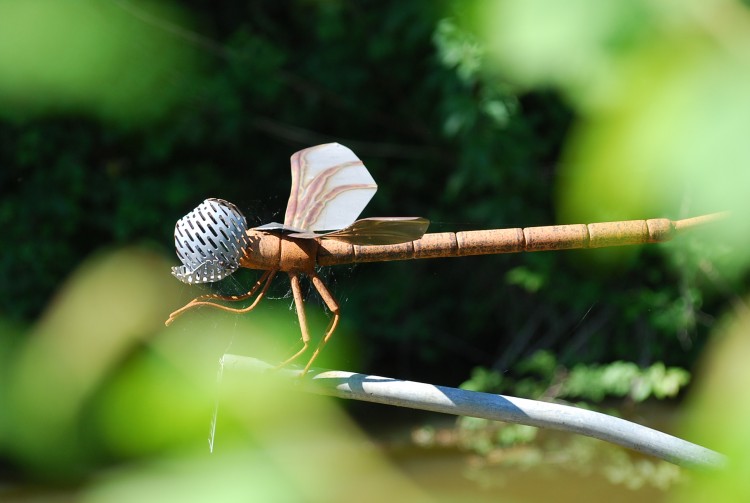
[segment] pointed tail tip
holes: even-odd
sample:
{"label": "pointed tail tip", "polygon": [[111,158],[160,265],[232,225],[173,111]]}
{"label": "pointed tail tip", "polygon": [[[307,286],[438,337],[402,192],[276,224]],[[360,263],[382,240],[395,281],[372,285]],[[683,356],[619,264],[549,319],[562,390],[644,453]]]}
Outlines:
{"label": "pointed tail tip", "polygon": [[718,212],[699,216],[675,221],[674,226],[675,230],[678,231],[688,230],[696,227],[726,219],[730,216],[730,212],[726,211],[722,212]]}

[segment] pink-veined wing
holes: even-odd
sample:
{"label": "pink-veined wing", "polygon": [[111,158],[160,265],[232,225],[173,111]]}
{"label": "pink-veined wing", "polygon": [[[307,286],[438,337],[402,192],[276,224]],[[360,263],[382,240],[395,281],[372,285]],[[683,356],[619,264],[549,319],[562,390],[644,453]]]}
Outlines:
{"label": "pink-veined wing", "polygon": [[312,231],[330,231],[344,229],[354,222],[377,190],[377,185],[359,158],[349,149],[337,143],[329,143],[308,148],[295,153],[291,156],[292,186],[284,221],[284,227]]}

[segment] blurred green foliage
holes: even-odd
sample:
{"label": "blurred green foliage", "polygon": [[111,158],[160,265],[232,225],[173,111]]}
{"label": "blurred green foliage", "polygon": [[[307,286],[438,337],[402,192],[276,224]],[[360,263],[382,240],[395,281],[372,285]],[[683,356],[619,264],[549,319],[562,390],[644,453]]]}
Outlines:
{"label": "blurred green foliage", "polygon": [[[177,100],[180,87],[170,84],[175,73],[188,77],[192,69],[191,52],[181,41],[163,30],[154,30],[140,18],[123,14],[117,2],[79,1],[69,5],[51,0],[37,0],[21,1],[11,0],[0,3],[0,98],[0,116],[10,120],[74,111],[93,113],[101,118],[128,124],[160,116]],[[179,23],[182,19],[177,10],[168,8],[166,3],[139,2],[144,15],[167,19]]]}
{"label": "blurred green foliage", "polygon": [[671,500],[677,502],[697,502],[711,498],[722,501],[740,501],[750,498],[750,487],[747,482],[747,475],[750,470],[750,433],[747,428],[747,419],[750,414],[750,400],[745,390],[750,374],[750,368],[747,364],[747,357],[750,352],[750,311],[744,310],[736,316],[725,318],[717,328],[714,338],[696,376],[698,384],[688,403],[682,434],[724,453],[730,460],[725,470],[700,473]]}
{"label": "blurred green foliage", "polygon": [[643,369],[631,362],[617,361],[605,364],[576,364],[571,369],[561,365],[550,351],[540,351],[520,361],[515,366],[515,372],[511,375],[479,367],[474,369],[470,379],[462,384],[460,388],[475,391],[507,394],[536,399],[554,399],[569,400],[580,399],[586,402],[596,404],[608,398],[626,398],[634,402],[641,402],[650,398],[661,399],[677,396],[681,389],[688,384],[690,375],[684,369],[676,367],[665,367],[662,362],[657,362]]}
{"label": "blurred green foliage", "polygon": [[[746,5],[730,0],[663,2],[620,0],[604,3],[593,0],[578,0],[558,4],[544,0],[473,1],[475,18],[468,24],[482,34],[491,63],[502,69],[513,83],[526,89],[549,85],[559,90],[581,116],[567,142],[557,195],[561,219],[573,221],[630,218],[655,213],[683,212],[698,213],[727,208],[744,215],[750,211],[744,192],[750,181],[747,166],[750,156],[743,134],[750,126],[750,102],[746,90],[750,82],[750,65],[746,56],[750,43],[750,21]],[[734,222],[736,232],[723,234],[724,241],[747,247],[750,227],[745,218]],[[736,256],[746,266],[747,256]]]}

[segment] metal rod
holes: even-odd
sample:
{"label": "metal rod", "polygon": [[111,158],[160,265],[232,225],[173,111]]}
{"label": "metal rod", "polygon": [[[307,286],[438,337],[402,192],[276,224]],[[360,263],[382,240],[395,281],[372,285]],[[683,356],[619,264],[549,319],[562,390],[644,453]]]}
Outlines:
{"label": "metal rod", "polygon": [[317,265],[324,266],[351,263],[467,256],[476,255],[606,247],[663,242],[671,240],[676,234],[722,218],[727,215],[721,212],[677,221],[661,218],[655,219],[518,228],[439,233],[427,233],[419,240],[393,245],[359,246],[331,239],[322,239],[317,255]]}
{"label": "metal rod", "polygon": [[[464,416],[468,416],[570,432],[596,438],[647,454],[683,466],[710,468],[719,468],[726,465],[726,457],[714,451],[644,426],[600,413],[565,405],[501,395],[470,391],[454,388],[410,381],[341,371],[310,369],[306,377],[294,383],[306,391],[344,398]],[[225,353],[221,361],[224,372],[246,373],[251,375],[269,371],[273,366],[257,359]],[[282,369],[277,373],[294,379],[300,376],[302,370]]]}

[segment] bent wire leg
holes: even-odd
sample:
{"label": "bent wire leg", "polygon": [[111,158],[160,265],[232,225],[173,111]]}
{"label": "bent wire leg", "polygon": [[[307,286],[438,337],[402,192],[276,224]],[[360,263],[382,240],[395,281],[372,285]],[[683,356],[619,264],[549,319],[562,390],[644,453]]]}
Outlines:
{"label": "bent wire leg", "polygon": [[287,365],[295,360],[300,356],[308,349],[310,340],[307,324],[303,298],[300,284],[299,273],[295,272],[289,272],[291,286],[300,327],[301,333],[301,338],[303,343],[303,347],[293,355],[275,367],[275,369],[279,369]]}
{"label": "bent wire leg", "polygon": [[305,375],[321,351],[325,344],[329,341],[339,322],[340,315],[339,310],[339,306],[336,300],[320,278],[316,273],[312,272],[310,274],[313,284],[328,308],[332,312],[333,317],[327,329],[325,334],[319,343],[313,354],[301,373],[301,377]]}
{"label": "bent wire leg", "polygon": [[[201,306],[208,306],[234,313],[245,313],[253,310],[264,296],[277,270],[268,270],[258,280],[249,292],[241,295],[233,296],[223,296],[214,294],[204,295],[194,299],[184,306],[171,313],[165,324],[168,326],[179,316],[183,314],[190,309]],[[237,301],[244,300],[254,295],[261,286],[263,286],[261,291],[251,305],[243,308],[234,308],[213,302],[208,301],[212,300]]]}

